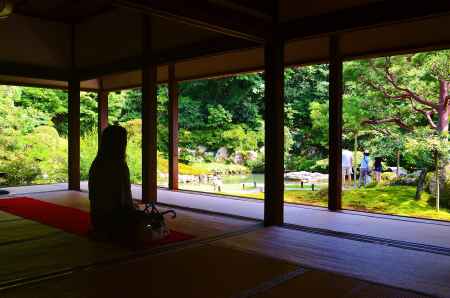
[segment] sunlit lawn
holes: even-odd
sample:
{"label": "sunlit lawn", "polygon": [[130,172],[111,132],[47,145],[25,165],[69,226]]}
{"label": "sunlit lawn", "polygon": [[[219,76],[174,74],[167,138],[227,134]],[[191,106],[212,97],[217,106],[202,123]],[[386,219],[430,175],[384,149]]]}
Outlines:
{"label": "sunlit lawn", "polygon": [[[377,187],[344,190],[343,195],[343,208],[364,211],[405,216],[446,220],[450,220],[450,210],[441,207],[440,212],[436,212],[434,199],[427,193],[422,193],[422,198],[417,201],[414,199],[416,190],[415,186],[381,186]],[[289,203],[313,205],[327,207],[327,193],[323,191],[297,190],[285,191],[284,200]],[[263,193],[248,194],[230,193],[226,193],[229,194],[254,198],[263,199]]]}

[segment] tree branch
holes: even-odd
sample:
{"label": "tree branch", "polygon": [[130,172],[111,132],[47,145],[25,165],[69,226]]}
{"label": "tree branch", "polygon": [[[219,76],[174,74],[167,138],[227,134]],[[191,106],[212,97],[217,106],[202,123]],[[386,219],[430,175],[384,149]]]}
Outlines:
{"label": "tree branch", "polygon": [[400,128],[410,131],[412,131],[414,130],[403,122],[401,120],[399,117],[393,117],[395,118],[378,119],[370,120],[372,119],[362,121],[362,124],[365,125],[365,124],[372,125],[378,125],[382,124],[391,123],[397,124]]}
{"label": "tree branch", "polygon": [[395,95],[389,94],[385,88],[383,86],[374,84],[374,83],[362,77],[365,83],[372,87],[374,89],[380,92],[385,96],[383,97],[400,100],[405,100],[409,98],[410,98],[410,96],[406,94]]}
{"label": "tree branch", "polygon": [[397,83],[395,75],[390,71],[390,57],[386,57],[386,58],[384,66],[385,77],[388,82],[396,89],[402,92],[409,97],[411,97],[416,101],[424,105],[428,106],[437,110],[439,108],[437,104],[430,100],[426,99],[423,97],[417,94],[408,88],[402,87]]}
{"label": "tree branch", "polygon": [[422,113],[426,118],[431,127],[435,129],[438,127],[432,119],[432,117],[435,113],[435,111],[433,110],[429,110],[421,109],[416,107],[413,100],[411,99],[410,98],[411,104],[411,106],[414,111]]}
{"label": "tree branch", "polygon": [[401,92],[401,94],[397,95],[390,94],[384,87],[371,81],[367,79],[363,80],[374,89],[382,93],[385,97],[393,99],[402,100],[406,99],[411,98],[420,103],[436,110],[440,107],[432,101],[428,100],[409,89],[401,86],[397,83],[395,75],[390,71],[390,57],[386,57],[385,60],[384,67],[383,65],[384,72],[380,71],[373,63],[370,59],[369,64],[373,71],[377,73],[378,75],[383,76],[388,83],[397,90]]}

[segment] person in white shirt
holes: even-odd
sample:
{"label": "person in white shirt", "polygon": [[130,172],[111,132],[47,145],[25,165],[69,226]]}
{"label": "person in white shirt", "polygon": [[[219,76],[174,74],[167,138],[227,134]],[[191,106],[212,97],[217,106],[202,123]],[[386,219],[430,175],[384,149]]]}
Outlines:
{"label": "person in white shirt", "polygon": [[342,181],[344,186],[346,183],[346,177],[348,177],[348,184],[351,184],[352,175],[353,171],[352,172],[353,159],[353,155],[351,151],[345,149],[343,150],[342,151]]}

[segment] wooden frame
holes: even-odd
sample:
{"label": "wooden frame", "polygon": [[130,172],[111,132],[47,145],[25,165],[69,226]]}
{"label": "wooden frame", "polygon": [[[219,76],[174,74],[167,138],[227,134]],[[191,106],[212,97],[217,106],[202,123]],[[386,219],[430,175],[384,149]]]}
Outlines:
{"label": "wooden frame", "polygon": [[68,82],[68,189],[71,190],[80,191],[80,80],[77,72],[76,72],[75,49],[75,27],[71,26],[70,36],[71,50],[70,54],[71,56],[71,67],[70,78]]}
{"label": "wooden frame", "polygon": [[156,91],[157,85],[157,70],[152,51],[151,30],[151,20],[149,16],[143,16],[143,48],[142,81],[142,201],[145,203],[156,202],[157,198],[157,95]]}
{"label": "wooden frame", "polygon": [[178,93],[178,88],[177,84],[175,71],[176,71],[174,63],[169,66],[169,80],[168,84],[169,100],[169,105],[168,109],[169,117],[169,164],[168,168],[169,170],[169,190],[178,190],[178,177],[179,173],[178,168],[178,118],[179,114]]}
{"label": "wooden frame", "polygon": [[79,78],[75,77],[69,80],[68,95],[68,189],[78,191],[80,190],[80,83]]}
{"label": "wooden frame", "polygon": [[[243,39],[260,43],[264,42],[267,30],[270,23],[266,20],[271,16],[263,17],[256,17],[251,14],[244,14],[228,8],[224,6],[218,6],[210,1],[199,0],[194,5],[186,5],[186,1],[178,0],[165,1],[163,0],[146,1],[126,0],[115,0],[114,5],[121,8],[125,8],[135,10],[139,12],[164,18],[194,26],[226,35]],[[217,13],[219,9],[222,13]]]}
{"label": "wooden frame", "polygon": [[342,75],[343,67],[343,63],[339,53],[339,40],[338,36],[334,35],[330,37],[330,46],[329,83],[329,95],[330,99],[329,104],[329,175],[328,198],[328,209],[334,211],[341,209],[342,193],[342,116],[342,108],[343,80]]}
{"label": "wooden frame", "polygon": [[98,145],[100,146],[101,142],[101,138],[103,130],[108,126],[108,102],[109,92],[107,91],[102,90],[98,92],[98,101],[97,105],[98,117]]}
{"label": "wooden frame", "polygon": [[391,1],[386,0],[376,2],[363,6],[343,10],[318,16],[307,17],[291,21],[285,22],[281,24],[281,31],[285,40],[297,39],[316,36],[370,27],[378,26],[384,24],[389,24],[441,15],[450,13],[450,2],[446,1],[429,1],[426,6],[419,2],[414,2],[403,0]]}
{"label": "wooden frame", "polygon": [[[184,61],[188,61],[196,58],[214,55],[247,49],[255,48],[257,44],[244,40],[234,40],[230,43],[230,38],[224,37],[219,39],[215,38],[211,39],[206,42],[199,42],[188,45],[181,48],[173,48],[154,53],[154,58],[158,65],[172,64],[176,62]],[[83,80],[94,79],[100,76],[116,73],[121,73],[135,70],[140,68],[142,64],[142,56],[138,56],[130,58],[118,60],[113,63],[80,69],[79,72]]]}
{"label": "wooden frame", "polygon": [[284,42],[275,33],[272,40],[266,43],[264,52],[265,64],[265,166],[264,215],[264,226],[279,225],[283,224],[284,218],[284,207],[283,203],[284,199],[284,60]]}
{"label": "wooden frame", "polygon": [[7,62],[0,62],[0,71],[2,75],[7,75],[24,77],[31,78],[37,78],[47,80],[64,81],[68,81],[70,78],[70,73],[67,69],[63,69],[51,67],[46,67],[29,64],[22,64]]}

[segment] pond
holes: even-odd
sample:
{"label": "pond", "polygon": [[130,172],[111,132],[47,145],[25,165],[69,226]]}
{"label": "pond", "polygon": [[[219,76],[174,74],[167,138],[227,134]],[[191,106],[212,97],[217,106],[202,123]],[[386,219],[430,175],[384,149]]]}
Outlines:
{"label": "pond", "polygon": [[[219,192],[240,195],[259,193],[263,192],[264,188],[264,174],[250,174],[248,175],[233,175],[221,177],[222,183],[220,191],[211,182],[207,183],[180,183],[179,188],[185,190],[191,190],[198,191],[215,193]],[[303,188],[300,182],[285,180],[285,190],[311,190],[312,186],[311,184],[304,183]],[[327,184],[323,183],[318,184],[316,182],[313,189],[317,190]]]}

